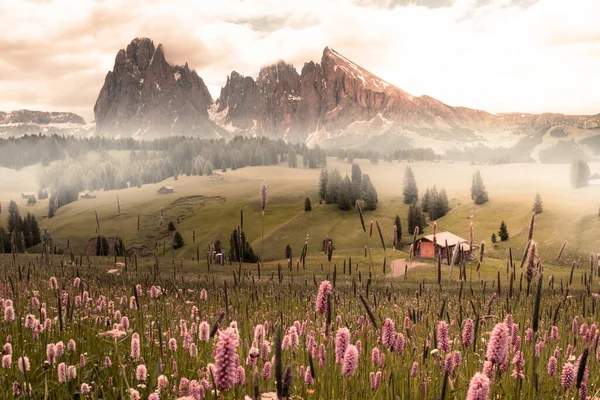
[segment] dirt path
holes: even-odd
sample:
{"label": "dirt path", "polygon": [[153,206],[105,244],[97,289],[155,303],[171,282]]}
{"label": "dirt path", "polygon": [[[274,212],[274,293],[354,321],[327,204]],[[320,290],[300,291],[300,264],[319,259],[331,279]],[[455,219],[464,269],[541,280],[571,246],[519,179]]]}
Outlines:
{"label": "dirt path", "polygon": [[394,259],[391,264],[391,277],[399,277],[404,276],[405,269],[410,270],[414,268],[419,266],[426,265],[425,263],[419,263],[421,262],[412,261],[409,266],[407,259]]}

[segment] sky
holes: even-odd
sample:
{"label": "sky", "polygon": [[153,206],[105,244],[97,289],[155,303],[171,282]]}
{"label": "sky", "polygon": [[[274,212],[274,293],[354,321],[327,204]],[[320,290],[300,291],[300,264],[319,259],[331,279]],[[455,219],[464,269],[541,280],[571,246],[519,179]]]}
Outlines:
{"label": "sky", "polygon": [[282,59],[294,65],[299,72],[305,62],[320,60],[324,47],[329,46],[380,77],[414,95],[429,95],[453,106],[464,106],[494,112],[557,112],[575,114],[600,114],[600,22],[600,1],[594,0],[168,0],[0,0],[0,112],[24,108],[51,111],[72,111],[90,121],[94,120],[93,107],[107,72],[112,69],[117,52],[136,37],[150,37],[156,45],[163,44],[167,61],[173,64],[189,64],[204,80],[215,99],[231,70],[256,78],[261,67]]}

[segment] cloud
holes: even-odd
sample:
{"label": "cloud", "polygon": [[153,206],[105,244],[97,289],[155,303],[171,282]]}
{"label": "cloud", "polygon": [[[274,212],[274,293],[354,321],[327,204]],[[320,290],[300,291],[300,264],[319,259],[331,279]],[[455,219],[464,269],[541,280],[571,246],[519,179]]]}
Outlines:
{"label": "cloud", "polygon": [[187,63],[200,74],[215,98],[231,70],[256,77],[261,67],[281,59],[293,64],[299,71],[306,61],[319,61],[324,47],[330,46],[389,82],[415,95],[427,94],[448,103],[499,112],[517,111],[532,112],[600,113],[600,77],[600,25],[596,21],[600,6],[596,0],[574,0],[567,3],[548,0],[345,0],[286,2],[275,0],[168,1],[146,0],[78,0],[76,7],[71,0],[0,2],[0,109],[6,110],[23,107],[76,112],[88,120],[93,120],[93,106],[106,74],[113,66],[115,54],[135,37],[144,36],[163,44],[168,62],[179,64]]}

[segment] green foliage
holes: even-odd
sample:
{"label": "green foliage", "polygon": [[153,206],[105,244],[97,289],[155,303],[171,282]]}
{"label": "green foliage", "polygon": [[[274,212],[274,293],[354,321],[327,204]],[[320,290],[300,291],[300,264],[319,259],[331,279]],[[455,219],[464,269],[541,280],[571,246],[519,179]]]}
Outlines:
{"label": "green foliage", "polygon": [[245,234],[243,230],[239,234],[237,229],[234,229],[230,237],[230,251],[229,253],[230,261],[235,262],[239,262],[239,261],[251,263],[255,263],[258,261],[258,257],[255,253],[253,249],[247,240]]}
{"label": "green foliage", "polygon": [[327,169],[322,169],[320,174],[319,183],[319,198],[323,200],[325,200],[327,192],[328,180],[328,173]]}
{"label": "green foliage", "polygon": [[311,211],[312,209],[312,207],[311,202],[309,197],[306,197],[305,199],[304,206],[304,210],[307,211]]}
{"label": "green foliage", "polygon": [[297,168],[298,166],[297,158],[297,154],[294,148],[291,148],[288,153],[287,156],[288,163],[288,167],[293,168]]}
{"label": "green foliage", "polygon": [[509,238],[509,234],[507,228],[507,227],[504,221],[502,221],[500,227],[498,234],[499,237],[501,241],[507,241]]}
{"label": "green foliage", "polygon": [[491,242],[495,244],[497,241],[497,237],[495,233],[492,233],[491,238]]}
{"label": "green foliage", "polygon": [[446,215],[449,211],[449,204],[445,188],[438,192],[437,187],[436,189],[435,184],[432,189],[427,189],[422,199],[422,209],[424,213],[427,213],[431,221],[436,220]]}
{"label": "green foliage", "polygon": [[179,232],[176,231],[173,236],[173,247],[174,249],[178,249],[184,246],[184,240],[182,236]]}
{"label": "green foliage", "polygon": [[343,211],[350,210],[353,206],[356,200],[353,196],[352,188],[352,184],[350,178],[346,175],[339,188],[337,199],[338,208]]}
{"label": "green foliage", "polygon": [[400,243],[402,236],[402,229],[401,220],[399,216],[400,215],[396,215],[394,222],[394,224],[396,227],[397,233],[397,237],[398,243]]}
{"label": "green foliage", "polygon": [[405,204],[412,204],[416,202],[418,198],[418,190],[415,177],[413,172],[411,168],[407,166],[405,171],[404,182],[403,195]]}
{"label": "green foliage", "polygon": [[361,172],[357,164],[352,167],[354,176],[352,181],[347,174],[343,180],[339,172],[336,168],[330,174],[326,169],[321,172],[319,183],[319,194],[324,196],[326,204],[338,204],[338,208],[345,211],[351,209],[357,200],[363,201],[364,205],[364,210],[375,210],[377,207],[378,198],[376,190],[370,179],[369,175],[365,174],[361,174],[360,180],[357,175]]}
{"label": "green foliage", "polygon": [[480,171],[478,169],[474,174],[472,180],[471,197],[475,204],[481,205],[489,201],[487,190],[483,182]]}
{"label": "green foliage", "polygon": [[570,169],[570,183],[573,188],[583,187],[588,185],[587,181],[590,175],[590,170],[589,166],[585,160],[579,159],[575,159],[572,163]]}
{"label": "green foliage", "polygon": [[422,233],[424,228],[426,224],[425,217],[423,213],[421,208],[415,204],[409,206],[408,213],[408,234],[414,234],[415,227],[419,227],[419,232]]}
{"label": "green foliage", "polygon": [[536,195],[532,209],[536,214],[539,214],[543,212],[543,203],[541,197],[539,193],[536,194]]}
{"label": "green foliage", "polygon": [[377,191],[372,183],[368,174],[363,174],[361,183],[361,187],[359,195],[360,196],[356,198],[361,198],[365,203],[363,210],[374,210],[377,208],[378,198]]}
{"label": "green foliage", "polygon": [[360,185],[360,183],[362,179],[362,172],[360,166],[356,164],[352,164],[352,168],[351,177],[352,182],[358,182]]}

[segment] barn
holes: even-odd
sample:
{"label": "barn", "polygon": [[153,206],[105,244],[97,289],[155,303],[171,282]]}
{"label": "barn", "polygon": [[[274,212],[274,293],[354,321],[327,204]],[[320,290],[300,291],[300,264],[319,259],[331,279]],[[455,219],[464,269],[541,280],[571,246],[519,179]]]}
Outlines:
{"label": "barn", "polygon": [[456,245],[460,245],[460,249],[468,255],[471,251],[468,240],[460,237],[448,231],[443,232],[440,232],[435,235],[435,245],[434,242],[434,234],[427,235],[418,240],[415,252],[416,257],[417,256],[428,258],[435,258],[441,250],[442,258],[447,257],[446,249],[446,245],[451,256]]}
{"label": "barn", "polygon": [[172,193],[174,192],[174,188],[171,186],[163,186],[156,192],[159,194],[165,194]]}
{"label": "barn", "polygon": [[589,176],[588,181],[588,185],[600,185],[600,174],[598,173],[594,173],[593,175]]}

